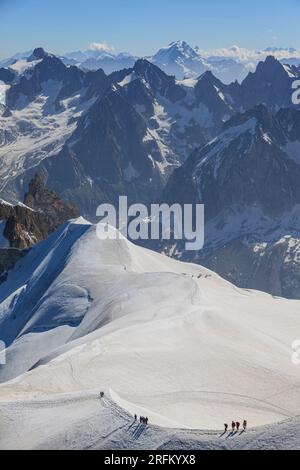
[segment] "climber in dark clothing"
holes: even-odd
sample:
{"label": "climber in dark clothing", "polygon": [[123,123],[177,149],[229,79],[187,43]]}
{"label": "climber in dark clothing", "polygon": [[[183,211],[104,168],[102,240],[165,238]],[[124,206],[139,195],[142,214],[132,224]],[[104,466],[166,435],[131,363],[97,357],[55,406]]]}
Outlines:
{"label": "climber in dark clothing", "polygon": [[226,422],[224,425],[225,430],[225,434],[226,433],[228,429],[228,425]]}
{"label": "climber in dark clothing", "polygon": [[239,421],[238,423],[237,421],[236,424],[237,431],[239,431],[240,425]]}

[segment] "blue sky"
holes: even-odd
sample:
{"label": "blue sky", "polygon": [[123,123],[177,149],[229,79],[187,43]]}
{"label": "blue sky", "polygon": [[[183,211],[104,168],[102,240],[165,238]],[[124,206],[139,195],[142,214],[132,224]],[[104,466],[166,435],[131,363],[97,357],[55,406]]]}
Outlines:
{"label": "blue sky", "polygon": [[204,50],[230,46],[234,44],[244,47],[256,49],[271,46],[293,47],[300,48],[299,22],[300,18],[300,0],[139,0],[0,0],[0,57],[6,57],[18,51],[25,51],[40,45],[50,52],[57,53],[88,48],[89,44],[95,42],[100,43],[104,42],[115,47],[115,51],[129,51],[138,55],[151,54],[161,46],[182,38],[193,46],[197,45]]}

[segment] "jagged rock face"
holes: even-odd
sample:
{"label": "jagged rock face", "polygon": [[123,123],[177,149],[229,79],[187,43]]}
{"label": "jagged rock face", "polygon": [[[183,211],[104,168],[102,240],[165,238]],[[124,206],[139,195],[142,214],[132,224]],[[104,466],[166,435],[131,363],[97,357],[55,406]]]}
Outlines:
{"label": "jagged rock face", "polygon": [[[50,159],[59,153],[65,143],[76,128],[79,119],[105,92],[109,88],[111,81],[101,70],[93,72],[85,72],[74,67],[66,67],[57,57],[44,53],[42,58],[37,59],[35,55],[27,60],[23,60],[13,65],[15,78],[6,92],[6,102],[7,106],[0,110],[3,114],[0,118],[0,157],[1,161],[0,178],[0,191],[3,198],[7,200],[19,200],[26,190],[30,180],[37,172],[42,174],[43,170],[41,163],[45,158]],[[72,168],[75,173],[77,168]],[[37,53],[38,58],[42,55]]]}
{"label": "jagged rock face", "polygon": [[[299,74],[299,69],[284,66],[270,57],[240,84],[225,85],[208,72],[195,79],[177,80],[146,60],[139,60],[132,68],[117,72],[108,77],[101,71],[85,72],[74,67],[67,67],[58,59],[39,50],[34,52],[28,63],[34,65],[16,78],[15,74],[8,94],[12,116],[0,119],[0,149],[3,165],[0,190],[3,195],[22,192],[35,172],[43,173],[49,186],[54,188],[67,200],[75,200],[85,215],[95,215],[95,209],[103,200],[116,203],[119,194],[127,194],[130,202],[148,202],[157,200],[174,168],[164,193],[164,200],[168,202],[205,202],[206,219],[211,225],[205,236],[206,248],[198,254],[185,253],[178,243],[177,250],[178,256],[204,264],[213,263],[221,274],[239,284],[270,290],[263,279],[271,258],[274,277],[275,295],[295,295],[296,287],[292,292],[283,287],[287,274],[283,277],[279,265],[282,259],[274,247],[277,241],[293,228],[293,236],[298,239],[296,223],[282,225],[278,220],[291,211],[300,201],[299,179],[300,175],[299,154],[300,118],[297,109],[278,109],[282,106],[291,107],[291,83]],[[14,246],[29,246],[28,232],[42,240],[51,224],[45,218],[37,223],[36,216],[18,214],[18,219],[11,217],[8,225]],[[249,241],[255,234],[257,242],[269,243],[268,255],[259,257],[248,248],[244,248],[244,236]],[[27,140],[36,135],[23,156],[11,162],[11,154],[15,155],[15,142],[19,143],[19,136]],[[26,204],[38,212],[43,205],[37,191],[35,201],[31,193],[26,197]],[[229,263],[227,272],[223,261],[233,250],[232,246],[236,247],[239,257],[233,257],[237,270]],[[40,140],[41,124],[45,124],[45,145],[36,149],[37,144]],[[14,119],[15,108],[26,116],[15,126]],[[250,268],[258,260],[261,264],[261,275],[255,277],[255,270]],[[32,116],[41,100],[45,102],[33,120]],[[285,263],[286,273],[294,271],[294,264]],[[49,136],[58,130],[57,138],[49,143]],[[247,220],[249,212],[254,219]],[[19,160],[24,162],[20,170]],[[264,227],[262,237],[259,230]],[[214,252],[218,260],[213,261]]]}
{"label": "jagged rock face", "polygon": [[0,81],[2,81],[7,84],[11,83],[14,79],[15,77],[15,73],[8,69],[6,69],[2,67],[1,69],[0,67]]}
{"label": "jagged rock face", "polygon": [[6,219],[12,214],[13,210],[13,206],[5,201],[1,200],[0,201],[0,220]]}
{"label": "jagged rock face", "polygon": [[34,100],[37,96],[43,92],[43,84],[53,81],[52,83],[60,84],[60,88],[55,100],[55,105],[59,107],[59,101],[64,98],[73,94],[82,87],[84,77],[84,73],[75,67],[66,67],[59,59],[54,56],[46,55],[36,66],[20,78],[19,82],[14,86],[10,88],[7,94],[7,107],[20,109],[24,107],[30,102]]}
{"label": "jagged rock face", "polygon": [[54,225],[58,226],[67,220],[78,217],[79,215],[79,210],[74,204],[65,202],[53,191],[45,187],[44,178],[42,175],[37,174],[30,182],[28,191],[24,197],[24,203],[35,211],[43,213]]}
{"label": "jagged rock face", "polygon": [[[242,287],[254,288],[267,291],[274,295],[300,298],[299,287],[300,258],[298,254],[300,236],[299,223],[299,215],[300,193],[299,189],[300,167],[300,112],[293,109],[283,109],[274,115],[265,107],[261,105],[243,114],[238,114],[225,124],[223,133],[217,138],[190,157],[184,165],[173,173],[165,190],[164,201],[171,203],[205,203],[205,246],[200,252],[185,252],[182,243],[177,243],[176,249],[171,250],[181,259],[198,262],[216,271],[224,277]],[[291,234],[295,245],[284,237]],[[164,246],[164,251],[168,252],[168,248]]]}
{"label": "jagged rock face", "polygon": [[11,109],[23,109],[40,95],[48,96],[48,101],[53,105],[56,112],[60,111],[64,107],[61,101],[72,96],[77,93],[81,94],[79,102],[90,98],[95,94],[98,98],[108,88],[111,82],[102,70],[98,70],[94,72],[85,72],[74,66],[67,67],[60,59],[53,55],[47,53],[41,48],[37,48],[27,60],[28,68],[24,67],[24,72],[17,76],[11,69],[0,69],[0,76],[3,75],[6,83],[10,83],[14,80],[6,95],[7,106]]}
{"label": "jagged rock face", "polygon": [[244,109],[248,109],[258,104],[262,103],[273,109],[278,110],[279,107],[289,107],[293,106],[291,99],[291,91],[292,83],[299,74],[299,70],[295,67],[289,67],[283,65],[273,57],[269,55],[265,62],[260,62],[254,74],[250,72],[241,85],[242,100]]}
{"label": "jagged rock face", "polygon": [[[141,120],[139,115],[131,105],[124,98],[122,94],[112,90],[103,100],[99,100],[93,107],[90,112],[80,124],[77,130],[74,134],[74,145],[72,145],[72,152],[80,158],[81,163],[90,175],[98,175],[102,178],[110,183],[115,184],[121,182],[127,167],[131,164],[141,178],[150,178],[152,175],[152,163],[148,155],[151,151],[151,147],[143,144],[143,139],[146,134],[147,130],[145,123]],[[154,151],[154,158],[161,161],[161,156],[157,147]]]}
{"label": "jagged rock face", "polygon": [[143,119],[124,97],[122,93],[112,90],[102,99],[97,101],[92,107],[89,113],[82,119],[73,135],[56,159],[52,161],[47,160],[43,164],[48,180],[48,184],[52,186],[67,198],[74,200],[82,206],[85,213],[95,215],[95,210],[99,203],[105,200],[115,202],[119,194],[127,194],[131,200],[146,201],[163,187],[163,176],[157,167],[163,160],[159,147],[154,139],[145,143],[144,138],[147,133],[147,128]]}
{"label": "jagged rock face", "polygon": [[240,107],[240,85],[236,82],[229,85],[225,85],[219,80],[209,71],[203,74],[199,79],[195,87],[195,93],[198,104],[202,103],[209,109],[213,111],[214,119],[215,122],[221,124],[232,116]]}
{"label": "jagged rock face", "polygon": [[[180,202],[180,197],[184,197],[184,202],[204,203],[206,207],[206,218],[210,219],[229,207],[237,207],[241,210],[248,207],[259,207],[265,214],[276,215],[291,209],[300,202],[300,192],[298,183],[300,176],[300,167],[299,162],[295,161],[292,151],[294,145],[300,144],[299,120],[300,115],[299,111],[293,111],[293,126],[291,126],[291,110],[282,110],[276,117],[262,105],[246,113],[236,115],[224,125],[224,131],[215,139],[200,150],[195,152],[182,167],[176,170],[170,179],[165,191],[165,197],[167,201]],[[189,188],[188,194],[184,189]],[[184,188],[181,195],[180,188]]]}
{"label": "jagged rock face", "polygon": [[60,225],[67,220],[79,216],[78,210],[74,205],[64,203],[55,192],[44,187],[43,178],[39,175],[37,175],[30,183],[29,190],[24,199],[24,204],[14,206],[4,203],[0,204],[0,218],[6,220],[6,223],[3,231],[3,235],[9,242],[10,247],[22,249],[26,248],[44,239]]}
{"label": "jagged rock face", "polygon": [[[60,59],[37,48],[25,64],[28,69],[18,74],[7,93],[8,107],[6,111],[12,115],[0,119],[0,156],[4,164],[0,171],[0,193],[7,200],[22,192],[35,172],[46,174],[48,184],[69,200],[75,200],[84,215],[94,215],[97,205],[104,201],[115,202],[119,194],[127,194],[132,203],[138,200],[142,202],[155,201],[162,191],[169,176],[196,149],[204,145],[221,132],[223,124],[238,112],[260,102],[268,85],[268,105],[275,109],[282,105],[282,96],[291,97],[291,83],[300,71],[284,66],[274,59],[268,59],[240,85],[236,82],[226,86],[209,71],[194,79],[176,80],[145,59],[138,60],[132,68],[113,73],[108,78],[102,71],[86,72],[73,66],[67,68]],[[175,45],[185,54],[188,46],[184,43]]]}
{"label": "jagged rock face", "polygon": [[[176,82],[175,77],[169,77],[157,67],[145,60],[139,60],[132,69],[113,74],[109,79],[115,82],[103,95],[97,99],[79,120],[76,128],[55,159],[44,159],[37,171],[47,174],[47,184],[57,190],[67,199],[74,200],[81,207],[84,214],[95,215],[96,207],[103,201],[115,202],[120,194],[126,194],[131,202],[146,202],[155,201],[162,190],[171,171],[183,161],[193,149],[204,144],[216,131],[225,117],[233,113],[232,107],[223,104],[223,98],[217,93],[211,105],[207,101],[207,106],[202,102],[204,98],[192,87]],[[212,108],[219,100],[221,109],[214,114]],[[214,90],[214,82],[210,85]]]}
{"label": "jagged rock face", "polygon": [[85,72],[74,66],[67,67],[60,59],[53,55],[45,52],[42,48],[37,48],[22,66],[24,70],[18,73],[10,69],[0,69],[0,76],[4,76],[3,80],[7,83],[11,84],[6,94],[6,104],[10,110],[21,110],[25,109],[37,100],[44,98],[45,104],[42,109],[44,115],[55,114],[63,112],[68,104],[64,103],[64,100],[76,101],[80,104],[84,104],[94,97],[99,98],[109,86],[111,81],[101,69],[94,72]]}
{"label": "jagged rock face", "polygon": [[35,60],[43,59],[50,55],[41,47],[37,47],[39,48],[35,48],[33,52],[29,57],[28,60],[29,62]]}
{"label": "jagged rock face", "polygon": [[14,267],[17,262],[20,259],[26,254],[26,250],[23,250],[11,248],[8,249],[4,248],[0,248],[0,284],[6,280],[7,276],[7,272]]}
{"label": "jagged rock face", "polygon": [[202,258],[202,264],[220,274],[220,275],[241,288],[256,289],[264,291],[276,296],[296,299],[300,299],[300,238],[295,238],[286,236],[276,242],[262,243],[249,242],[240,239],[233,241],[218,249],[210,256]]}
{"label": "jagged rock face", "polygon": [[300,130],[300,115],[299,111],[295,109],[290,108],[288,109],[281,109],[277,114],[277,119],[279,124],[284,130],[286,135],[287,135],[291,142],[296,142],[299,140]]}

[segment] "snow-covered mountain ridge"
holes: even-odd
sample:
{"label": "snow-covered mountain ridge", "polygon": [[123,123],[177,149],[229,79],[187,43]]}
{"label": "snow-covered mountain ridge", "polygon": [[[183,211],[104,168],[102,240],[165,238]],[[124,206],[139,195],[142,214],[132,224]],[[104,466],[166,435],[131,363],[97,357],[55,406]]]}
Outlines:
{"label": "snow-covered mountain ridge", "polygon": [[128,240],[99,240],[95,227],[80,219],[65,225],[47,240],[35,246],[9,275],[7,281],[0,286],[0,325],[1,337],[8,345],[6,366],[1,366],[1,380],[17,377],[0,386],[0,401],[5,402],[19,400],[53,397],[66,393],[86,393],[91,390],[112,388],[121,399],[146,410],[153,424],[170,421],[189,428],[216,429],[231,416],[247,417],[252,426],[280,421],[298,414],[299,398],[299,376],[297,367],[292,363],[292,344],[299,326],[299,302],[273,298],[267,294],[239,289],[201,266],[183,263],[133,245]]}
{"label": "snow-covered mountain ridge", "polygon": [[[254,71],[259,61],[264,61],[268,55],[272,55],[285,64],[300,66],[300,51],[294,48],[280,48],[272,47],[256,51],[240,47],[236,45],[226,48],[221,48],[210,51],[204,50],[197,46],[193,48],[183,40],[177,40],[161,48],[152,55],[143,57],[157,65],[169,75],[173,74],[179,79],[196,77],[208,70],[212,71],[217,78],[228,84],[236,80],[240,82],[245,78],[250,71]],[[116,54],[113,50],[93,47],[84,51],[67,52],[59,56],[66,65],[75,65],[87,70],[96,70],[101,68],[108,74],[121,69],[132,67],[137,59],[142,58],[126,52]],[[1,60],[0,67],[13,66],[14,62],[25,59],[31,55],[32,51],[16,54],[10,58]]]}
{"label": "snow-covered mountain ridge", "polygon": [[0,148],[2,183],[0,189],[2,197],[7,200],[19,199],[24,187],[36,172],[46,174],[48,185],[79,206],[84,214],[93,215],[100,201],[114,201],[119,193],[127,194],[132,201],[150,202],[160,194],[171,172],[184,161],[193,150],[204,145],[219,133],[225,121],[241,110],[245,110],[263,102],[272,110],[291,106],[291,84],[299,75],[298,68],[291,66],[284,66],[271,56],[259,64],[256,71],[248,75],[241,85],[236,82],[229,85],[224,84],[210,72],[205,72],[196,79],[177,80],[146,60],[137,60],[133,67],[106,75],[102,70],[86,72],[74,66],[67,66],[59,59],[39,48],[25,61],[29,68],[24,70],[24,59],[12,65],[21,72],[4,77],[6,103],[0,119]]}
{"label": "snow-covered mountain ridge", "polygon": [[[241,269],[227,259],[227,250],[218,255],[219,263],[213,257],[207,265],[243,287],[249,286],[265,290],[273,294],[291,297],[299,297],[297,251],[299,234],[295,215],[299,201],[298,179],[299,167],[299,112],[291,100],[292,83],[299,78],[299,68],[283,64],[270,55],[240,83],[224,84],[208,71],[195,78],[177,80],[146,59],[137,60],[133,66],[107,75],[102,71],[85,71],[73,66],[67,66],[58,58],[38,48],[27,58],[15,62],[11,68],[0,69],[5,86],[6,104],[0,117],[1,197],[11,202],[22,199],[28,183],[36,172],[45,175],[47,183],[67,200],[77,203],[83,215],[94,218],[96,207],[102,202],[117,203],[119,194],[126,194],[130,202],[157,202],[163,193],[172,200],[174,194],[184,200],[201,201],[205,197],[206,213],[206,254],[229,244],[231,250],[241,253]],[[179,245],[166,248],[173,255],[186,256]],[[264,274],[271,257],[275,277],[269,278]],[[191,53],[186,44],[180,44],[182,58]],[[281,243],[288,235],[295,239],[294,249],[287,242]],[[207,260],[193,255],[193,261],[207,264]],[[247,239],[236,239],[237,231]],[[261,274],[257,276],[257,263],[261,268]],[[239,242],[236,250],[231,244]],[[278,253],[278,245],[285,248]]]}

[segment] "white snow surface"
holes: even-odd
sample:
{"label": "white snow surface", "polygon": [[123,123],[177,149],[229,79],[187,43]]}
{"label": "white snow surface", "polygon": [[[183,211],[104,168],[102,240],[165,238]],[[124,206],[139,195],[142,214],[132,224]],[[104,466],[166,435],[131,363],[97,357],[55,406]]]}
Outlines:
{"label": "white snow surface", "polygon": [[30,168],[37,166],[42,160],[57,154],[63,146],[76,127],[76,121],[89,107],[93,103],[94,98],[84,101],[82,97],[86,90],[69,98],[60,101],[60,109],[56,111],[54,103],[61,88],[61,82],[53,80],[49,80],[42,83],[42,93],[34,101],[27,103],[26,95],[20,95],[18,99],[18,109],[11,111],[11,115],[7,117],[0,117],[0,191],[4,189],[10,180],[20,175]]}
{"label": "white snow surface", "polygon": [[135,72],[131,72],[130,74],[126,75],[124,79],[120,82],[118,84],[122,87],[123,87],[127,85],[138,78]]}
{"label": "white snow surface", "polygon": [[189,88],[194,88],[198,82],[198,80],[194,78],[186,78],[182,80],[178,80],[175,82],[179,85],[182,85]]}
{"label": "white snow surface", "polygon": [[41,59],[29,61],[26,59],[22,59],[18,60],[9,66],[9,68],[13,70],[15,72],[20,75],[28,71],[33,68],[39,63],[43,60]]}
{"label": "white snow surface", "polygon": [[[299,367],[292,363],[292,344],[300,335],[299,301],[281,299],[259,292],[239,289],[201,266],[183,263],[134,245],[123,238],[112,240],[99,240],[95,226],[81,219],[66,224],[47,240],[35,246],[9,274],[8,281],[0,286],[0,338],[8,343],[7,364],[0,367],[1,381],[16,377],[0,385],[0,416],[6,432],[0,432],[0,448],[100,448],[129,447],[149,448],[161,446],[217,448],[242,446],[246,448],[263,445],[259,440],[263,434],[265,446],[299,445],[299,428],[300,382]],[[219,437],[223,422],[248,419],[250,430],[242,436]],[[147,429],[132,422],[134,412],[148,416],[151,424]],[[292,432],[291,439],[285,442],[280,430],[284,431],[286,424],[271,426],[286,419]],[[107,391],[102,402],[98,397],[100,389]]]}
{"label": "white snow surface", "polygon": [[114,402],[115,394],[105,390],[105,397],[100,399],[98,390],[92,390],[81,393],[64,394],[15,402],[1,402],[0,415],[1,419],[0,436],[0,449],[50,449],[91,450],[102,449],[107,450],[128,449],[189,450],[217,450],[226,449],[249,450],[253,449],[270,450],[300,450],[300,421],[299,417],[286,420],[280,423],[249,429],[245,432],[232,433],[228,431],[225,435],[222,430],[199,430],[183,429],[157,426],[150,422],[147,426],[141,425],[133,420],[133,415],[129,413],[118,403]]}
{"label": "white snow surface", "polygon": [[10,87],[11,86],[4,83],[4,82],[0,80],[0,105],[6,105],[6,93],[7,91]]}

